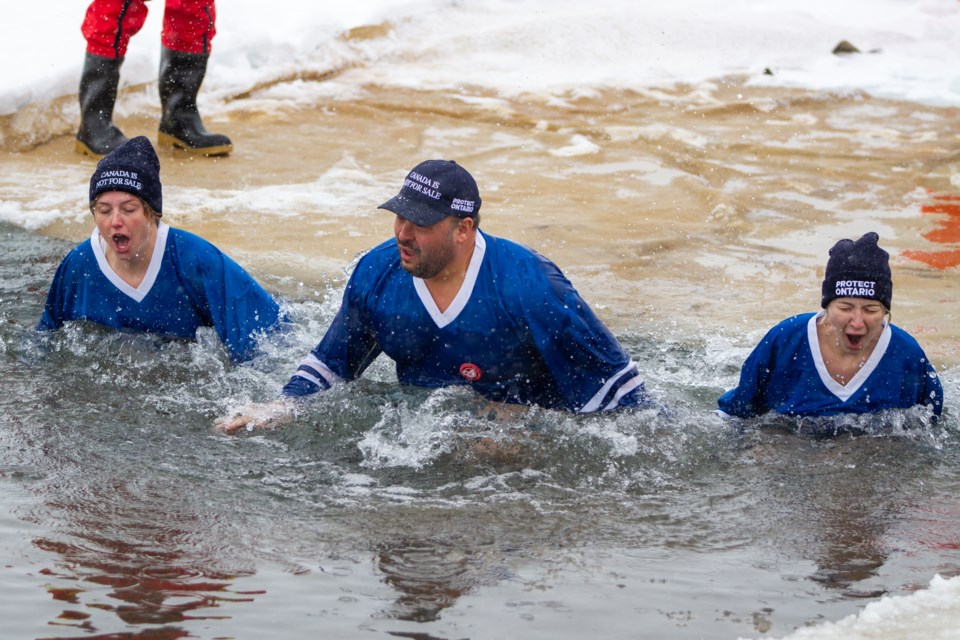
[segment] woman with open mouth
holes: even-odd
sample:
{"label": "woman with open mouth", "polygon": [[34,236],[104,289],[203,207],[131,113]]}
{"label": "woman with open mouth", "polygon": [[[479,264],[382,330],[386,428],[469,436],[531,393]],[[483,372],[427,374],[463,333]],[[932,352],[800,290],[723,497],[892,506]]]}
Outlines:
{"label": "woman with open mouth", "polygon": [[719,412],[721,416],[753,417],[772,411],[785,415],[817,417],[849,413],[867,413],[927,405],[934,420],[940,416],[943,403],[943,391],[936,371],[914,338],[888,321],[892,298],[892,282],[888,253],[878,246],[879,235],[870,231],[856,241],[845,239],[837,242],[831,250],[822,287],[821,312],[793,316],[773,327],[755,348],[743,365],[739,385],[719,398]]}
{"label": "woman with open mouth", "polygon": [[186,231],[169,227],[162,220],[162,190],[159,159],[149,140],[142,136],[127,140],[99,162],[90,182],[89,202],[96,225],[90,238],[73,249],[58,266],[37,329],[54,331],[68,321],[84,320],[117,329],[151,333],[167,337],[193,339],[199,327],[214,327],[232,362],[243,361],[254,355],[259,337],[279,326],[282,316],[277,302],[244,269],[209,242]]}

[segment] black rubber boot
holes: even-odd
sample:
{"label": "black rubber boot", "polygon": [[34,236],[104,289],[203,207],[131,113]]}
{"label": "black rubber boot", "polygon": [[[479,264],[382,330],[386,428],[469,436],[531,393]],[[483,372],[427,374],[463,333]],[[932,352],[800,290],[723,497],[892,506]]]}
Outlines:
{"label": "black rubber boot", "polygon": [[162,108],[162,117],[159,128],[158,143],[162,145],[171,145],[199,155],[226,155],[232,151],[232,143],[227,136],[209,133],[203,124],[197,108],[196,98],[204,77],[209,55],[178,52],[162,47],[159,77],[159,91]]}
{"label": "black rubber boot", "polygon": [[79,88],[79,97],[81,120],[76,139],[75,148],[77,152],[99,157],[104,156],[128,139],[111,121],[118,90],[120,68],[124,58],[107,58],[86,52]]}

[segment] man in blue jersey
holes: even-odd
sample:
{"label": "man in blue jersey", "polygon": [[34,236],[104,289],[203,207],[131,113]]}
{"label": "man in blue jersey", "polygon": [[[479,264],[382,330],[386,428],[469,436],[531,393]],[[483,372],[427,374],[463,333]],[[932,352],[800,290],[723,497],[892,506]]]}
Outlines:
{"label": "man in blue jersey", "polygon": [[943,393],[936,371],[915,339],[887,321],[892,299],[892,283],[888,253],[878,246],[878,234],[869,232],[856,241],[840,240],[831,250],[822,287],[822,311],[795,316],[782,322],[770,330],[743,364],[739,385],[719,398],[719,413],[723,416],[753,417],[772,411],[786,415],[815,417],[849,413],[868,413],[920,405],[927,405],[935,419],[942,413]]}
{"label": "man in blue jersey", "polygon": [[[283,389],[285,398],[300,398],[359,377],[382,351],[394,360],[400,383],[432,388],[467,384],[489,400],[587,412],[639,405],[648,399],[635,363],[553,263],[528,248],[478,230],[481,200],[475,180],[465,169],[453,161],[431,160],[419,164],[407,176],[399,194],[379,207],[395,213],[394,238],[374,248],[362,257],[349,279],[339,311],[321,342],[312,350]],[[246,425],[258,426],[270,420],[241,415],[220,424],[227,432]]]}
{"label": "man in blue jersey", "polygon": [[198,327],[214,327],[234,363],[253,357],[259,336],[278,327],[282,319],[278,303],[242,268],[207,241],[185,231],[171,228],[162,222],[162,191],[159,160],[150,142],[142,136],[124,142],[99,162],[90,182],[89,199],[96,226],[90,238],[73,249],[58,266],[37,329],[54,331],[69,321],[84,320],[116,329],[150,333],[173,338],[194,338]]}

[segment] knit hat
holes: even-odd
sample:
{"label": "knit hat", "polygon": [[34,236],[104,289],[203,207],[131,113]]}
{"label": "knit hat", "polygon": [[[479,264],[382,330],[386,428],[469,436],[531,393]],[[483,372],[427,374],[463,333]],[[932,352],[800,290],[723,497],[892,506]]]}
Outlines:
{"label": "knit hat", "polygon": [[143,136],[138,136],[124,142],[99,161],[90,181],[89,198],[91,205],[100,193],[112,191],[121,191],[137,196],[146,202],[158,215],[162,215],[162,190],[159,173],[160,165],[156,152],[148,139]]}
{"label": "knit hat", "polygon": [[408,174],[398,195],[378,207],[392,212],[420,226],[431,226],[450,216],[456,216],[461,218],[474,217],[478,214],[481,202],[477,184],[471,175],[454,161],[438,160],[428,160],[419,164]]}
{"label": "knit hat", "polygon": [[891,307],[892,293],[892,281],[889,263],[889,254],[878,246],[879,235],[874,232],[868,232],[855,242],[847,239],[837,242],[830,251],[822,288],[822,307],[826,307],[832,299],[843,297],[865,298],[880,301],[889,311]]}

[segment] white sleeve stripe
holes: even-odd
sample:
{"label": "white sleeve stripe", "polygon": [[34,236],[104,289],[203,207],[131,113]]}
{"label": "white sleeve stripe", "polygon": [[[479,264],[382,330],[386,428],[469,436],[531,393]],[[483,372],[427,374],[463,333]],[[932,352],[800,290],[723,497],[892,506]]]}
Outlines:
{"label": "white sleeve stripe", "polygon": [[327,388],[340,381],[340,377],[333,372],[322,362],[312,354],[310,354],[302,360],[295,375],[302,377],[319,386]]}
{"label": "white sleeve stripe", "polygon": [[[643,381],[637,371],[635,362],[631,360],[624,368],[608,380],[597,392],[578,412],[585,413],[592,412],[600,409],[601,402],[606,398],[612,388],[619,383],[621,379],[632,371],[636,374],[633,378],[637,381],[627,392]],[[623,394],[618,393],[614,399],[618,401]],[[631,386],[625,380],[624,386]]]}
{"label": "white sleeve stripe", "polygon": [[610,410],[614,408],[618,405],[621,398],[643,384],[643,379],[638,375],[625,383],[620,389],[619,389],[614,398],[608,405],[603,408],[603,410]]}

